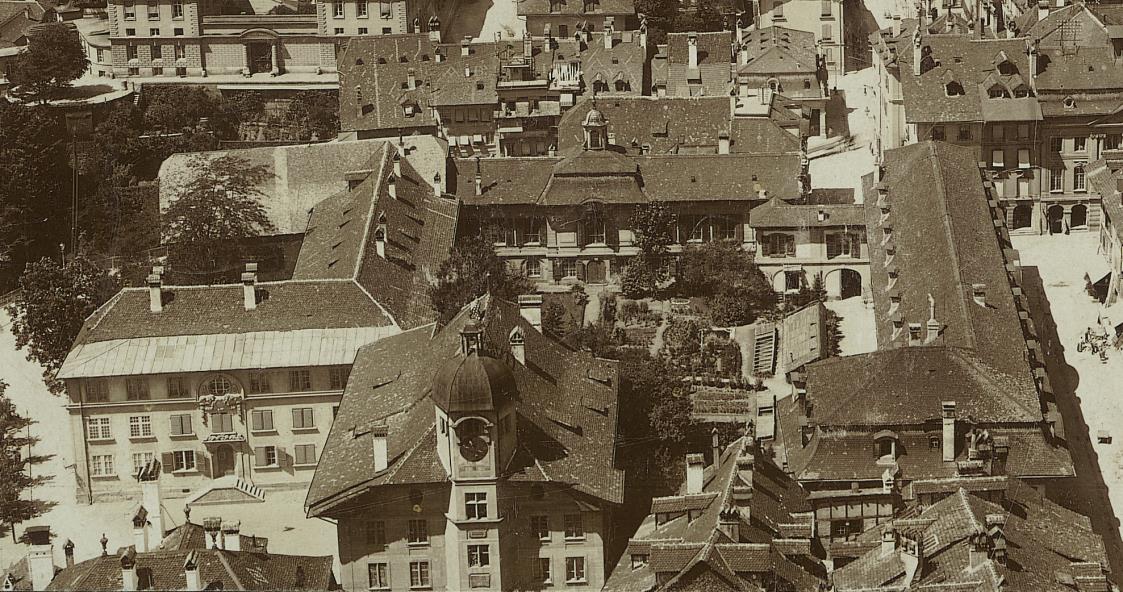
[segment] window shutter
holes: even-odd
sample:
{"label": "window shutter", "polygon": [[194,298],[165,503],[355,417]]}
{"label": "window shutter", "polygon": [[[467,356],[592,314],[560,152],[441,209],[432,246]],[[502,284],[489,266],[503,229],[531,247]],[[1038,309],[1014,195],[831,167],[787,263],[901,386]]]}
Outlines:
{"label": "window shutter", "polygon": [[833,258],[839,256],[841,253],[841,236],[836,234],[831,235],[827,235],[826,248],[827,246],[827,258]]}
{"label": "window shutter", "polygon": [[260,467],[265,466],[267,463],[266,451],[265,447],[254,447],[254,454],[255,458],[254,467]]}
{"label": "window shutter", "polygon": [[586,270],[586,262],[578,261],[576,266],[578,279],[583,282],[585,282],[587,277]]}
{"label": "window shutter", "polygon": [[795,256],[795,243],[794,236],[790,235],[785,235],[785,249],[788,256]]}
{"label": "window shutter", "polygon": [[162,473],[171,473],[174,469],[174,456],[172,452],[168,452],[161,453],[161,457]]}
{"label": "window shutter", "polygon": [[769,257],[771,252],[770,245],[770,236],[761,234],[758,238],[758,247],[762,256]]}
{"label": "window shutter", "polygon": [[291,470],[293,465],[293,457],[289,455],[283,447],[278,446],[276,449],[276,453],[278,461],[282,469]]}
{"label": "window shutter", "polygon": [[206,477],[211,477],[212,475],[210,461],[209,457],[207,455],[205,450],[196,451],[196,469]]}
{"label": "window shutter", "polygon": [[189,434],[193,433],[192,422],[191,424],[192,416],[185,414],[181,416],[181,426],[183,434]]}
{"label": "window shutter", "polygon": [[293,428],[298,428],[304,427],[302,421],[301,412],[299,408],[295,408],[291,410],[292,416],[292,424]]}

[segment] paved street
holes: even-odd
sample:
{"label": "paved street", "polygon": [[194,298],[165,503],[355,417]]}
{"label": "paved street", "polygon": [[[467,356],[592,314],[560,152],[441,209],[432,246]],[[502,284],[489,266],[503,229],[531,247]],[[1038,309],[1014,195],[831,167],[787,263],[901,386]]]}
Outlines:
{"label": "paved street", "polygon": [[[1096,323],[1098,304],[1085,293],[1084,272],[1088,262],[1098,258],[1096,232],[1068,235],[1014,237],[1014,245],[1021,253],[1024,287],[1033,307],[1034,319],[1047,359],[1047,368],[1060,410],[1064,416],[1064,431],[1077,471],[1076,486],[1058,502],[1091,517],[1097,532],[1103,536],[1114,574],[1123,574],[1123,542],[1120,538],[1118,514],[1123,507],[1123,408],[1118,397],[1118,380],[1123,374],[1123,352],[1112,350],[1106,364],[1088,352],[1077,352],[1076,345],[1086,328]],[[1109,444],[1094,443],[1089,435],[1103,429],[1121,439]]]}

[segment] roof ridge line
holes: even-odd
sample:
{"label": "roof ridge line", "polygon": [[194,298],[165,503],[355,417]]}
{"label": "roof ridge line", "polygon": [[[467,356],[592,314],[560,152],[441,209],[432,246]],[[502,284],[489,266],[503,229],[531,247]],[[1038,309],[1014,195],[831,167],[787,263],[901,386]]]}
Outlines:
{"label": "roof ridge line", "polygon": [[[393,146],[390,141],[385,141],[375,183],[372,189],[372,198],[364,224],[364,228],[354,272],[350,278],[358,288],[382,311],[395,327],[401,330],[401,326],[391,313],[366,289],[358,279],[364,266],[371,225],[374,219],[374,213],[381,199],[380,189],[382,188],[387,163],[392,157],[388,148]],[[397,148],[393,147],[394,154],[397,155]]]}
{"label": "roof ridge line", "polygon": [[246,589],[234,571],[228,560],[224,556],[223,550],[216,550],[216,554],[229,575],[233,580],[237,590],[246,590]]}

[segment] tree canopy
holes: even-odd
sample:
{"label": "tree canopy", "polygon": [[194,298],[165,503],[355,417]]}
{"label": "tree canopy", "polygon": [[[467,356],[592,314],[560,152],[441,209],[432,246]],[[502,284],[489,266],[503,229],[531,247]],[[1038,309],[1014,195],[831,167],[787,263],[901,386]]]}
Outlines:
{"label": "tree canopy", "polygon": [[622,287],[625,295],[631,298],[650,296],[656,292],[662,282],[666,281],[668,275],[665,258],[673,241],[677,217],[664,202],[651,202],[637,207],[631,217],[630,224],[634,233],[634,243],[640,253],[626,268]]}
{"label": "tree canopy", "polygon": [[0,528],[11,529],[17,524],[39,516],[51,509],[55,503],[35,499],[26,493],[32,493],[32,488],[47,483],[51,477],[43,472],[33,477],[29,468],[51,458],[34,454],[34,446],[40,439],[30,434],[28,428],[36,422],[20,415],[11,401],[5,396],[8,385],[0,380]]}
{"label": "tree canopy", "polygon": [[240,269],[241,241],[271,231],[275,228],[261,200],[263,194],[258,187],[273,174],[265,165],[252,165],[245,159],[230,154],[214,158],[198,154],[189,161],[181,184],[163,214],[163,237],[169,248],[170,269],[175,277],[185,274],[196,276],[195,283],[206,277],[206,281],[219,281]]}
{"label": "tree canopy", "polygon": [[7,308],[12,320],[11,330],[16,339],[16,348],[27,349],[27,359],[42,365],[45,381],[54,393],[62,388],[53,378],[65,359],[86,318],[120,288],[117,280],[98,265],[80,255],[63,264],[53,258],[43,258],[28,265],[19,282],[19,297]]}
{"label": "tree canopy", "polygon": [[27,49],[18,56],[10,75],[11,81],[22,95],[44,101],[49,100],[61,89],[69,86],[72,81],[78,78],[87,70],[89,63],[84,51],[77,31],[72,24],[60,23],[47,23],[39,26],[35,32],[29,35]]}
{"label": "tree canopy", "polygon": [[525,276],[509,268],[495,253],[493,246],[481,236],[470,236],[457,244],[438,270],[435,283],[430,287],[429,294],[433,306],[438,312],[441,322],[447,322],[467,304],[486,293],[503,300],[515,300],[518,295],[530,292],[532,288]]}
{"label": "tree canopy", "polygon": [[710,304],[715,322],[727,326],[733,326],[751,323],[758,315],[775,308],[776,295],[767,279],[754,263],[752,254],[742,249],[737,241],[716,241],[697,246],[688,247],[679,261],[676,288],[682,296],[705,298]]}
{"label": "tree canopy", "polygon": [[66,132],[58,116],[47,107],[12,104],[0,99],[0,293],[13,289],[26,263],[42,256],[57,254],[61,243],[69,243],[69,218],[71,211],[70,167],[65,140]]}

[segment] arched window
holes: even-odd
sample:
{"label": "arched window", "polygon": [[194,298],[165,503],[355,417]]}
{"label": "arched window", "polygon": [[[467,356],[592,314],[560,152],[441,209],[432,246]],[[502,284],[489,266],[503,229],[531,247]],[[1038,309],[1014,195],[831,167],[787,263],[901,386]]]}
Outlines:
{"label": "arched window", "polygon": [[225,376],[216,376],[208,381],[204,386],[203,392],[207,395],[214,396],[223,396],[237,391],[237,386]]}
{"label": "arched window", "polygon": [[965,90],[961,83],[953,80],[948,82],[945,86],[946,95],[950,97],[959,96],[965,95]]}

